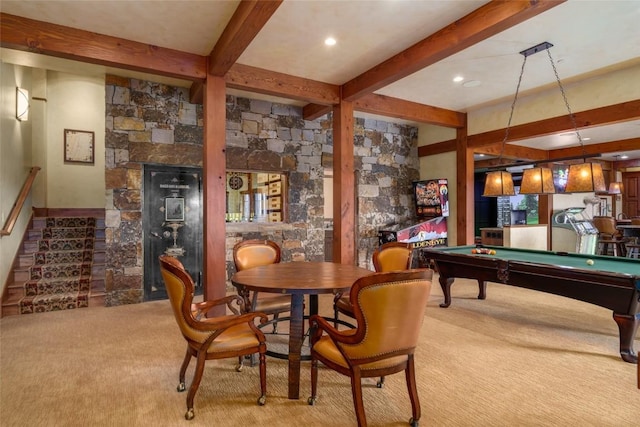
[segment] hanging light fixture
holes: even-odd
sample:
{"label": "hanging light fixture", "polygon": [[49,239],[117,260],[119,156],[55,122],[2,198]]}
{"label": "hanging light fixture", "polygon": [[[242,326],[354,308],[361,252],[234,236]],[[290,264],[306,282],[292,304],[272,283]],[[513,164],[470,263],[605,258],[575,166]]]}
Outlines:
{"label": "hanging light fixture", "polygon": [[583,163],[570,165],[567,180],[565,191],[567,193],[594,192],[602,192],[606,191],[605,182],[601,164],[586,161],[587,155],[583,140],[578,130],[576,121],[568,102],[565,92],[549,49],[553,45],[547,42],[545,42],[535,47],[546,50],[564,101],[576,135],[582,149],[582,155]]}
{"label": "hanging light fixture", "polygon": [[[515,195],[513,182],[513,178],[510,172],[502,170],[488,172],[486,176],[483,196],[488,197],[511,196]],[[500,154],[498,160],[499,165],[502,161],[505,145],[508,138],[511,123],[515,107],[517,100],[527,58],[528,55],[525,55],[522,65],[516,90],[511,107],[507,126],[505,131],[505,135],[502,141]]]}
{"label": "hanging light fixture", "polygon": [[623,190],[623,186],[622,182],[611,182],[609,186],[609,189],[608,194],[622,194]]}
{"label": "hanging light fixture", "polygon": [[555,187],[553,181],[553,175],[551,169],[544,167],[535,167],[533,168],[524,170],[519,193],[522,194],[555,194]]}

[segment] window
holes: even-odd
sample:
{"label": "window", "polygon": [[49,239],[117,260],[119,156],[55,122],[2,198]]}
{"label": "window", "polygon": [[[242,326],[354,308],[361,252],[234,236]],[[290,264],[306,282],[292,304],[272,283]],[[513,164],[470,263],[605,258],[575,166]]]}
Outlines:
{"label": "window", "polygon": [[226,175],[226,222],[285,222],[286,204],[286,175],[279,173],[265,172],[228,171]]}

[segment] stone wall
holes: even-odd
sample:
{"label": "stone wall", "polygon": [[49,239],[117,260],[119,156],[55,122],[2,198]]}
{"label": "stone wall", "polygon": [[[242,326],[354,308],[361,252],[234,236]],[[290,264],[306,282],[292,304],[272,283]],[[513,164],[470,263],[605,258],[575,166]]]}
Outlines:
{"label": "stone wall", "polygon": [[[106,266],[107,306],[143,302],[142,190],[144,163],[202,167],[202,141],[203,137],[202,106],[188,103],[188,90],[145,81],[108,76],[106,84],[106,225],[107,255]],[[227,96],[227,169],[271,171],[283,172],[288,175],[288,216],[286,224],[228,224],[226,238],[226,263],[228,278],[234,272],[231,249],[237,241],[253,238],[268,238],[282,245],[282,261],[324,261],[325,226],[323,188],[324,168],[332,168],[332,125],[330,115],[314,121],[303,120],[301,108],[263,101]],[[411,181],[418,179],[417,128],[380,121],[355,119],[355,162],[358,204],[358,264],[371,269],[371,254],[378,245],[377,233],[378,227],[412,218],[413,206]]]}

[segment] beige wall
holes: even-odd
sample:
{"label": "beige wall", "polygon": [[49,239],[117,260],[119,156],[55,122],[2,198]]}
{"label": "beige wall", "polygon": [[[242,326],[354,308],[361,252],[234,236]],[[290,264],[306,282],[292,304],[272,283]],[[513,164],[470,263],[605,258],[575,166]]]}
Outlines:
{"label": "beige wall", "polygon": [[[104,151],[105,129],[105,84],[104,77],[80,76],[50,71],[47,74],[47,111],[46,142],[47,175],[46,204],[48,208],[105,208],[105,160]],[[95,164],[64,164],[63,139],[64,129],[71,129],[95,132]]]}
{"label": "beige wall", "polygon": [[[0,74],[1,78],[0,89],[0,106],[1,110],[0,121],[0,227],[4,227],[13,206],[32,165],[32,154],[30,145],[33,117],[28,121],[19,122],[15,117],[16,95],[16,87],[21,87],[31,91],[31,69],[1,62]],[[31,196],[25,203],[11,235],[0,237],[0,286],[3,292],[16,253],[28,224],[31,213]]]}

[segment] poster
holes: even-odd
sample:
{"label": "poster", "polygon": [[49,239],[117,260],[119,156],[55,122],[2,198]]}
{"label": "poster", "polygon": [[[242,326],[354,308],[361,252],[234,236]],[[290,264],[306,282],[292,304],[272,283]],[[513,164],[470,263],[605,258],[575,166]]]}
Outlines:
{"label": "poster", "polygon": [[434,179],[414,182],[414,191],[416,207],[416,215],[420,218],[431,217],[445,217],[449,216],[448,184],[447,179]]}

